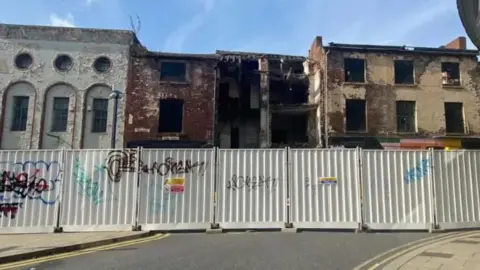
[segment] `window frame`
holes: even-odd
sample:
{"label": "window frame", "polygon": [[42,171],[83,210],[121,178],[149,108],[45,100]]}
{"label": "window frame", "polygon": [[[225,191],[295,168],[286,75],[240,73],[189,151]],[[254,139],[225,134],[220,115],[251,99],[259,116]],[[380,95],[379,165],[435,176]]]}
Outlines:
{"label": "window frame", "polygon": [[[415,64],[414,60],[406,59],[395,59],[394,62],[394,84],[397,85],[413,85],[416,83],[415,76]],[[397,71],[398,69],[397,64],[405,64],[407,63],[411,64],[411,78],[412,78],[411,82],[407,82],[405,83],[401,82],[397,82]]]}
{"label": "window frame", "polygon": [[[417,122],[416,116],[417,112],[416,111],[416,101],[404,100],[397,100],[396,103],[396,129],[398,133],[416,133],[417,129],[417,125],[416,120]],[[410,130],[407,128],[404,130],[401,129],[400,121],[399,117],[404,116],[402,115],[409,114],[408,117],[410,118],[411,122],[410,126],[411,126]],[[400,106],[401,104],[411,106],[409,105],[413,105],[413,110],[411,114],[410,113],[406,113],[405,114],[406,110],[403,110],[404,113],[400,113]],[[407,106],[403,106],[404,108]]]}
{"label": "window frame", "polygon": [[[158,104],[159,104],[159,110],[158,129],[158,133],[175,134],[183,133],[184,129],[185,113],[185,101],[182,99],[169,98],[167,99],[161,99]],[[166,125],[162,125],[162,121],[166,121],[161,119],[171,119],[176,117],[172,117],[162,118],[162,102],[176,102],[181,103],[181,122],[180,127],[181,127],[179,131],[171,130],[165,130],[161,127]]]}
{"label": "window frame", "polygon": [[[444,61],[446,62],[441,62],[442,83],[442,86],[457,86],[457,87],[462,85],[461,80],[460,63],[458,62],[454,62]],[[458,73],[458,78],[452,80],[456,80],[458,79],[458,82],[453,82],[453,83],[449,81],[448,76],[446,79],[443,74],[445,73],[449,74],[447,73],[445,65],[450,65],[455,66],[457,70],[456,71],[455,73]]]}
{"label": "window frame", "polygon": [[[178,83],[188,83],[189,79],[189,64],[187,61],[177,60],[161,60],[159,63],[159,72],[160,70],[159,78],[161,82]],[[168,65],[169,64],[181,64],[183,65],[185,69],[184,75],[183,77],[177,76],[179,77],[173,76],[164,76],[163,73],[164,69],[164,65]],[[182,79],[177,79],[180,78]]]}
{"label": "window frame", "polygon": [[[13,96],[12,113],[12,118],[11,122],[10,131],[15,132],[22,132],[27,130],[28,119],[30,99],[30,96],[16,95],[17,96]],[[21,101],[25,101],[26,99],[26,106],[25,108],[25,104],[21,103]],[[21,106],[16,106],[19,105]]]}
{"label": "window frame", "polygon": [[[66,132],[68,128],[69,106],[70,102],[70,98],[68,97],[53,97],[52,102],[52,111],[51,122],[50,131],[55,133],[60,132]],[[64,108],[56,108],[57,104],[56,101],[66,101],[66,107]],[[59,113],[58,115],[55,113]],[[64,103],[61,104],[64,105]]]}
{"label": "window frame", "polygon": [[[91,133],[107,133],[108,120],[108,116],[109,108],[108,110],[109,103],[109,99],[107,98],[103,98],[99,97],[97,98],[93,98],[92,102],[91,129],[90,127]],[[103,102],[103,104],[98,105],[100,109],[100,107],[106,107],[106,109],[104,110],[97,110],[96,102]],[[104,117],[98,117],[100,112],[100,114],[105,114]],[[102,120],[102,124],[95,124]],[[107,106],[102,106],[100,105],[105,105],[105,102]]]}
{"label": "window frame", "polygon": [[[461,102],[445,102],[444,104],[445,124],[445,133],[448,134],[464,134],[466,133],[465,128],[465,121],[464,108],[464,104]],[[451,117],[447,117],[447,106],[450,105],[460,105],[460,110],[459,114],[461,118],[461,124],[462,122],[461,128],[462,126],[462,131],[450,131],[449,132],[448,127],[452,125],[449,125],[448,122],[448,118],[452,118]],[[457,120],[459,119],[454,119],[453,122],[454,123],[460,122]],[[455,125],[452,126],[455,127]]]}
{"label": "window frame", "polygon": [[[362,58],[355,58],[345,57],[343,62],[344,68],[344,81],[345,83],[362,84],[366,83],[367,63],[366,59]],[[350,61],[354,62],[355,61],[362,61],[363,63],[363,73],[362,80],[347,80],[348,76],[347,62],[348,62]]]}
{"label": "window frame", "polygon": [[[364,133],[368,131],[368,125],[367,120],[368,122],[367,109],[367,103],[365,99],[345,99],[345,129],[346,133]],[[349,129],[348,112],[348,103],[351,102],[362,102],[363,104],[364,109],[363,118],[363,129]]]}

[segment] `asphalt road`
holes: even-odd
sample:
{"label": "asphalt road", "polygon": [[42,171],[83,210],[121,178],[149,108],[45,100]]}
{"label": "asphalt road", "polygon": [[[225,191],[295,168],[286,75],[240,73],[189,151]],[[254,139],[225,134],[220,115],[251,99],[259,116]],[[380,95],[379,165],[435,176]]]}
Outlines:
{"label": "asphalt road", "polygon": [[252,232],[254,233],[206,234],[174,234],[166,238],[142,244],[77,256],[62,260],[53,261],[21,268],[30,270],[57,269],[79,270],[92,269],[112,269],[129,270],[133,269],[152,270],[180,270],[197,269],[201,270],[224,269],[266,270],[270,269],[281,270],[286,269],[349,270],[376,255],[395,247],[430,236],[426,233],[373,233],[311,232],[294,233],[266,232]]}

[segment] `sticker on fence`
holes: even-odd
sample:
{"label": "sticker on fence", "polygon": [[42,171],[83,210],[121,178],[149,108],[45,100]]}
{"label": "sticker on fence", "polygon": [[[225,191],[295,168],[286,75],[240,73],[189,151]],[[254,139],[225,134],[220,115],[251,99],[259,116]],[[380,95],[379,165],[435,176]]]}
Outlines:
{"label": "sticker on fence", "polygon": [[333,185],[337,184],[337,178],[335,177],[320,177],[319,180],[320,183],[326,185]]}

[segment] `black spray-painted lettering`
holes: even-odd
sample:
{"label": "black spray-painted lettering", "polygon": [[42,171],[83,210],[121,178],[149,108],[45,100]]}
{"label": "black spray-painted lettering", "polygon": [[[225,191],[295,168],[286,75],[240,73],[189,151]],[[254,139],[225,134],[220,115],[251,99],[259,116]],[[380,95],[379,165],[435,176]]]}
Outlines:
{"label": "black spray-painted lettering", "polygon": [[162,163],[154,162],[150,165],[144,164],[140,160],[140,167],[142,172],[147,173],[157,174],[161,176],[172,175],[176,175],[192,173],[197,173],[201,175],[205,174],[206,166],[206,162],[202,161],[198,162],[198,161],[193,162],[188,159],[184,161],[182,160],[176,161],[171,157],[167,157]]}
{"label": "black spray-painted lettering", "polygon": [[45,180],[47,179],[37,177],[38,171],[40,170],[37,170],[31,175],[25,172],[17,173],[9,171],[4,171],[1,173],[0,188],[0,193],[13,193],[15,196],[15,198],[23,199],[27,198],[32,199],[37,199],[41,196],[42,192],[46,192],[50,191],[54,189],[54,185],[49,186],[49,181]]}
{"label": "black spray-painted lettering", "polygon": [[23,203],[4,203],[0,204],[0,212],[3,216],[8,218],[15,219],[16,214],[18,213],[18,209],[21,208],[23,208]]}
{"label": "black spray-painted lettering", "polygon": [[227,189],[238,190],[243,189],[254,190],[258,188],[275,189],[277,185],[277,179],[273,177],[267,176],[252,176],[254,177],[246,176],[237,176],[235,173],[231,178],[226,185]]}
{"label": "black spray-painted lettering", "polygon": [[119,183],[124,172],[128,173],[135,172],[135,166],[137,159],[137,153],[136,149],[124,149],[120,150],[114,150],[110,151],[107,157],[106,162],[106,168],[109,179],[113,182]]}

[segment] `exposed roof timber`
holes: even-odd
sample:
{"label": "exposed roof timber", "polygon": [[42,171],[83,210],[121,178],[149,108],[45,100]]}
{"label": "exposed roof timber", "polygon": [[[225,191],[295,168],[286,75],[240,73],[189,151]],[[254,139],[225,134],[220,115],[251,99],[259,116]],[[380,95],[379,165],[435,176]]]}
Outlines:
{"label": "exposed roof timber", "polygon": [[173,53],[157,52],[147,51],[149,52],[140,53],[139,57],[140,56],[149,57],[161,58],[180,59],[208,59],[215,60],[219,57],[215,54],[199,54],[179,53]]}
{"label": "exposed roof timber", "polygon": [[225,58],[226,60],[233,59],[238,60],[236,59],[245,60],[255,60],[264,57],[271,60],[279,60],[281,59],[289,61],[299,61],[304,62],[307,58],[308,57],[289,55],[274,54],[264,53],[246,52],[230,51],[218,50],[217,49],[216,54],[220,56],[220,60],[221,59]]}
{"label": "exposed roof timber", "polygon": [[272,113],[285,114],[295,114],[308,112],[317,109],[319,105],[318,103],[314,103],[310,104],[271,104],[270,106]]}
{"label": "exposed roof timber", "polygon": [[356,51],[365,51],[380,52],[401,53],[416,54],[414,53],[423,54],[447,55],[466,56],[475,56],[479,55],[479,51],[475,50],[464,50],[441,48],[413,47],[405,46],[388,46],[374,45],[352,44],[330,43],[329,42],[329,46],[324,47],[331,50]]}

